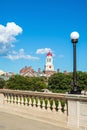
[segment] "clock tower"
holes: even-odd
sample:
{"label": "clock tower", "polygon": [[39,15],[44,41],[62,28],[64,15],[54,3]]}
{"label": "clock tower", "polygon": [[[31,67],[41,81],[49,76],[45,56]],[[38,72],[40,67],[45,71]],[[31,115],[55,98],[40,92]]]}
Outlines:
{"label": "clock tower", "polygon": [[53,61],[53,57],[51,52],[48,52],[46,58],[45,71],[54,71]]}

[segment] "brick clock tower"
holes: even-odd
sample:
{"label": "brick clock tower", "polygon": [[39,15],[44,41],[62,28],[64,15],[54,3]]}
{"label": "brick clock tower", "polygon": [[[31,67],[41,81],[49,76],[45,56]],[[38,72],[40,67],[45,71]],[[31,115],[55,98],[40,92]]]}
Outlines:
{"label": "brick clock tower", "polygon": [[46,58],[45,70],[45,74],[49,76],[48,77],[53,74],[55,73],[53,63],[53,57],[51,52],[48,52]]}

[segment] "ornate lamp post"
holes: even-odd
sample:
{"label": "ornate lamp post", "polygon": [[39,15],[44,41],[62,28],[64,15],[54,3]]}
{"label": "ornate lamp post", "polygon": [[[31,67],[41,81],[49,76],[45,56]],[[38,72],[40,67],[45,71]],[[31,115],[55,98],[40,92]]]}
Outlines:
{"label": "ornate lamp post", "polygon": [[79,88],[79,86],[77,86],[77,80],[76,67],[76,44],[78,41],[79,37],[79,33],[77,32],[72,32],[70,35],[71,41],[73,44],[73,87],[71,91],[69,92],[72,94],[80,94],[81,92]]}

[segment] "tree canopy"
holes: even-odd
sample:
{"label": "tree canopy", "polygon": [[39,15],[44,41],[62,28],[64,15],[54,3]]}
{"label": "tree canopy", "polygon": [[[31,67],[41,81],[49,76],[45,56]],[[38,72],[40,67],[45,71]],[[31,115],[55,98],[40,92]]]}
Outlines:
{"label": "tree canopy", "polygon": [[48,81],[48,87],[55,92],[64,91],[66,91],[70,89],[71,87],[71,75],[67,75],[62,73],[56,73],[50,77]]}
{"label": "tree canopy", "polygon": [[[30,77],[26,76],[26,77],[19,75],[15,75],[9,78],[9,80],[5,81],[2,79],[0,79],[0,88],[4,88],[2,87],[9,89],[23,90],[38,91],[42,91],[42,89],[48,89],[52,91],[53,92],[65,92],[71,90],[71,89],[73,85],[73,73],[71,72],[67,74],[61,73],[56,73],[52,75],[47,79],[47,78],[43,76],[41,77]],[[78,71],[77,74],[77,84],[80,88],[82,90],[87,90],[87,73],[85,72]]]}
{"label": "tree canopy", "polygon": [[2,78],[0,78],[0,89],[4,88],[5,86],[5,80]]}
{"label": "tree canopy", "polygon": [[23,90],[28,90],[37,91],[41,91],[41,89],[43,89],[47,87],[46,83],[45,82],[43,77],[24,77],[20,75],[15,75],[13,76],[7,81],[6,88],[12,89]]}
{"label": "tree canopy", "polygon": [[[71,72],[67,74],[61,73],[56,73],[50,77],[48,81],[48,85],[49,89],[50,89],[54,92],[61,92],[65,91],[63,92],[67,91],[71,90],[71,89],[73,86],[73,73]],[[77,74],[77,86],[79,86],[81,90],[87,90],[87,73],[85,72],[78,71]]]}

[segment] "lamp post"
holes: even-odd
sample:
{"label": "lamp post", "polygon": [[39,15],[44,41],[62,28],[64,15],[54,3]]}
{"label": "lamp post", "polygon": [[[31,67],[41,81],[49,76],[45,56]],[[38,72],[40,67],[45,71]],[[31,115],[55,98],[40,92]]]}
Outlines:
{"label": "lamp post", "polygon": [[72,32],[70,35],[71,41],[73,44],[73,87],[71,91],[69,92],[72,94],[80,94],[81,92],[79,88],[79,86],[77,86],[77,79],[76,66],[76,44],[78,41],[79,37],[79,33],[77,32]]}

